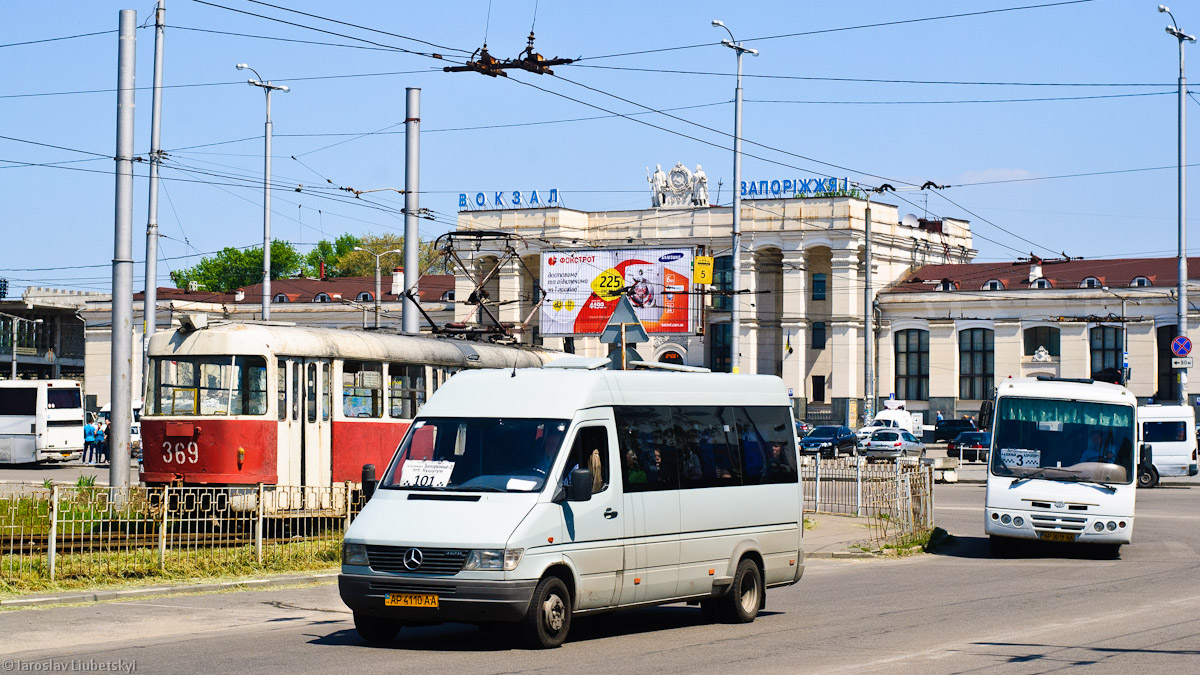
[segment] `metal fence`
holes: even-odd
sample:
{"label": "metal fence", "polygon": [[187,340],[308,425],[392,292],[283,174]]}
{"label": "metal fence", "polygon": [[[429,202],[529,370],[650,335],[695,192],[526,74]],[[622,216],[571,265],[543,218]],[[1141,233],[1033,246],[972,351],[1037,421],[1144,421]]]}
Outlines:
{"label": "metal fence", "polygon": [[801,479],[804,484],[804,512],[809,513],[825,513],[867,517],[872,541],[881,544],[895,544],[918,535],[932,527],[934,470],[931,463],[905,459],[872,463],[861,457],[831,459],[801,457]]}
{"label": "metal fence", "polygon": [[343,531],[362,506],[362,493],[348,483],[325,487],[294,487],[272,486],[240,489],[181,487],[137,487],[9,485],[0,486],[0,587],[22,587],[31,581],[95,578],[132,578],[148,576],[197,576],[292,568],[305,565],[327,566],[338,562]]}

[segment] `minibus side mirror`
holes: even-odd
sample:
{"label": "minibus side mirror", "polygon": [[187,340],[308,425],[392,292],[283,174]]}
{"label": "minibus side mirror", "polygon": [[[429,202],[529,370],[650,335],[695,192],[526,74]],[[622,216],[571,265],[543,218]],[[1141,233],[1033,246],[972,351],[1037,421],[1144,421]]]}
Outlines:
{"label": "minibus side mirror", "polygon": [[570,477],[570,484],[565,486],[566,494],[566,501],[571,502],[589,501],[592,493],[593,478],[589,469],[579,468],[571,470]]}
{"label": "minibus side mirror", "polygon": [[375,492],[378,482],[376,478],[376,470],[374,464],[365,464],[362,468],[362,491],[366,500],[369,501]]}
{"label": "minibus side mirror", "polygon": [[1140,447],[1140,465],[1148,466],[1153,464],[1152,455],[1152,448],[1150,444],[1142,444]]}

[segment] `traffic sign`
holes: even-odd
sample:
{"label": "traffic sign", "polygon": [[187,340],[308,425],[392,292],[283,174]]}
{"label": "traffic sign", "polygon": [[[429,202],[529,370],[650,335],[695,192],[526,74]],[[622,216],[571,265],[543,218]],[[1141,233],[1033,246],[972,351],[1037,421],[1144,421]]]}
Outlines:
{"label": "traffic sign", "polygon": [[1171,349],[1173,354],[1178,357],[1185,357],[1189,355],[1192,347],[1191,341],[1188,337],[1180,335],[1176,337],[1171,344]]}
{"label": "traffic sign", "polygon": [[1172,358],[1171,363],[1173,368],[1191,368],[1192,366],[1193,359],[1189,357],[1184,357],[1180,358]]}

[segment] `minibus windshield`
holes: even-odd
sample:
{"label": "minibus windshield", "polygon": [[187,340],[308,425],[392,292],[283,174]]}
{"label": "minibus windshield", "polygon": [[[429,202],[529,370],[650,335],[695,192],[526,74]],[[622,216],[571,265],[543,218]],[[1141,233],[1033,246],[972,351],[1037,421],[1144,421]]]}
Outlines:
{"label": "minibus windshield", "polygon": [[426,418],[416,420],[397,451],[397,458],[381,483],[382,488],[413,490],[442,490],[486,492],[538,492],[544,486],[569,424],[568,420],[514,418]]}
{"label": "minibus windshield", "polygon": [[1067,400],[1003,397],[999,400],[995,423],[991,471],[994,475],[1082,482],[1100,481],[1127,484],[1133,479],[1134,443],[1134,412],[1132,406]]}

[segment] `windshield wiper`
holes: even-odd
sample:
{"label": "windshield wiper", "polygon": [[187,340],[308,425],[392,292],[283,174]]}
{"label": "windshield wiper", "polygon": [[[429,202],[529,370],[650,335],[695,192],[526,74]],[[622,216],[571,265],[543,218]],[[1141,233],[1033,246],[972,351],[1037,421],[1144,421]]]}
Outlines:
{"label": "windshield wiper", "polygon": [[1074,478],[1063,478],[1066,480],[1083,484],[1087,484],[1096,486],[1108,491],[1110,494],[1114,494],[1118,491],[1115,486],[1099,481],[1085,479],[1081,477]]}
{"label": "windshield wiper", "polygon": [[[1058,471],[1066,473],[1070,475],[1079,475],[1078,472],[1071,470],[1058,467],[1043,467],[1027,474],[1016,476],[1010,486],[1013,486],[1020,482],[1037,478],[1047,478],[1054,481],[1057,478],[1049,478],[1045,475],[1047,471]],[[1067,477],[1060,477],[1066,480]]]}

